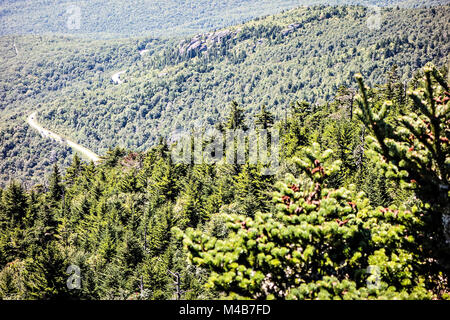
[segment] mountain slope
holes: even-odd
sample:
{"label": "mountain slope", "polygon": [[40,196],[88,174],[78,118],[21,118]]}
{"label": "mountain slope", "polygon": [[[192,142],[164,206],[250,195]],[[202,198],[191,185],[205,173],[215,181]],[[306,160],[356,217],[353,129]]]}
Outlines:
{"label": "mountain slope", "polygon": [[[72,156],[72,150],[50,139],[44,139],[26,123],[27,118],[32,112],[40,110],[41,106],[55,100],[66,89],[73,86],[77,87],[80,82],[89,85],[101,83],[103,77],[109,78],[116,68],[120,68],[122,64],[130,64],[139,58],[139,53],[134,51],[136,40],[119,40],[101,41],[83,40],[64,37],[48,36],[28,36],[18,37],[6,36],[0,38],[0,185],[3,185],[13,178],[32,183],[43,180],[45,175],[49,173],[53,163],[57,163],[63,168]],[[155,49],[160,41],[154,40]]]}
{"label": "mountain slope", "polygon": [[182,42],[170,42],[164,51],[142,56],[140,60],[130,66],[120,78],[125,82],[117,86],[107,79],[93,90],[86,86],[68,92],[62,97],[45,106],[41,121],[58,132],[75,137],[100,154],[117,145],[140,150],[144,150],[154,143],[159,136],[169,136],[173,130],[178,130],[211,126],[222,120],[231,101],[235,100],[243,106],[248,116],[255,115],[261,104],[265,104],[280,117],[292,101],[306,100],[314,104],[330,100],[340,86],[354,86],[353,75],[361,71],[372,85],[384,81],[384,74],[395,64],[399,66],[399,71],[404,80],[412,75],[412,71],[430,61],[440,65],[445,64],[449,51],[449,32],[446,26],[450,12],[450,7],[446,6],[435,9],[389,9],[382,12],[382,25],[380,30],[367,28],[367,21],[371,11],[360,7],[329,7],[301,8],[213,33],[202,34]]}
{"label": "mountain slope", "polygon": [[96,37],[102,37],[140,35],[164,36],[173,35],[187,35],[236,24],[260,16],[275,13],[302,5],[314,5],[318,4],[331,5],[356,4],[376,6],[418,6],[448,3],[448,0],[419,1],[415,0],[327,0],[232,0],[225,1],[197,0],[193,1],[177,0],[133,0],[129,1],[109,0],[80,1],[74,2],[70,0],[57,1],[39,0],[28,1],[22,0],[5,0],[0,5],[0,35],[29,33],[33,34],[52,33],[90,34]]}
{"label": "mountain slope", "polygon": [[[50,172],[52,163],[58,162],[63,168],[74,152],[53,141],[44,140],[26,125],[27,116],[36,111],[43,126],[92,150],[100,156],[115,145],[144,151],[153,145],[159,136],[170,137],[172,131],[212,126],[223,120],[231,101],[235,100],[243,106],[250,120],[263,103],[280,118],[284,117],[289,104],[296,100],[305,100],[315,103],[331,100],[341,85],[354,86],[353,75],[361,70],[372,84],[384,82],[384,73],[397,63],[403,80],[407,79],[415,69],[430,61],[443,66],[449,51],[448,26],[449,6],[430,9],[386,9],[381,12],[381,30],[369,29],[366,21],[375,13],[362,7],[321,7],[297,9],[214,32],[202,33],[182,41],[175,39],[135,38],[116,40],[93,40],[59,36],[1,36],[0,59],[0,142],[1,166],[0,185],[14,177],[23,181],[37,181]],[[120,71],[121,84],[114,84],[111,77]],[[31,143],[31,136],[37,139]]]}

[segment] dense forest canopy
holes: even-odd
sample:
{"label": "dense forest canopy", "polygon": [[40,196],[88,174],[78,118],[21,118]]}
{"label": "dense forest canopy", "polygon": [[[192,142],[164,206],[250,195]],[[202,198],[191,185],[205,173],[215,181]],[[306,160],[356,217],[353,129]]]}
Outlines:
{"label": "dense forest canopy", "polygon": [[[97,84],[102,81],[102,77],[110,77],[109,73],[125,64],[130,64],[140,56],[135,50],[135,41],[131,46],[129,40],[95,41],[88,40],[84,41],[63,37],[31,36],[17,37],[1,37],[0,58],[0,129],[1,133],[0,138],[0,185],[4,184],[12,177],[20,178],[29,183],[34,183],[36,178],[43,178],[44,172],[49,173],[49,166],[42,163],[57,161],[60,165],[67,164],[72,155],[70,149],[68,157],[64,154],[68,153],[65,147],[51,141],[46,141],[26,123],[27,116],[36,110],[41,108],[43,104],[57,99],[67,87],[76,87],[82,84]],[[159,41],[154,39],[155,47]]]}
{"label": "dense forest canopy", "polygon": [[[388,74],[385,85],[372,89],[365,86],[362,75],[356,75],[360,92],[350,104],[342,90],[331,103],[312,109],[307,102],[298,102],[281,122],[273,123],[271,113],[262,108],[255,123],[260,129],[271,125],[281,131],[282,164],[275,175],[262,175],[261,164],[207,164],[173,163],[172,148],[164,141],[142,153],[117,148],[108,152],[99,164],[83,164],[77,155],[63,174],[55,163],[47,185],[38,185],[27,191],[16,181],[0,191],[0,299],[171,299],[177,296],[173,284],[173,274],[178,274],[179,289],[184,299],[244,298],[323,299],[448,299],[450,227],[444,223],[449,215],[448,187],[449,167],[449,85],[444,76],[449,71],[428,66],[408,83],[406,92],[394,69]],[[233,102],[224,126],[229,129],[245,128],[242,110]],[[74,278],[70,287],[65,284],[73,270],[78,270],[81,282]]]}
{"label": "dense forest canopy", "polygon": [[[413,75],[414,70],[431,61],[440,65],[445,64],[448,52],[448,5],[437,9],[402,9],[392,8],[381,11],[381,29],[368,29],[367,20],[375,13],[364,7],[315,7],[290,10],[278,15],[254,20],[245,24],[200,34],[183,40],[163,40],[151,37],[114,40],[93,40],[62,36],[2,36],[0,73],[1,96],[0,113],[2,135],[0,184],[5,184],[12,176],[31,183],[50,171],[49,167],[42,164],[51,159],[64,167],[70,159],[63,146],[53,143],[30,149],[20,143],[21,137],[35,133],[24,123],[30,113],[37,111],[37,117],[43,125],[101,154],[117,146],[143,151],[155,144],[159,136],[170,138],[171,132],[198,127],[208,127],[223,118],[226,106],[234,99],[243,106],[248,117],[252,117],[258,112],[260,103],[267,105],[277,118],[283,117],[289,104],[296,100],[305,100],[313,104],[330,101],[340,85],[352,87],[352,75],[362,71],[370,84],[382,83],[386,72],[396,64],[403,82]],[[118,71],[126,71],[119,76],[124,82],[117,86],[110,77]],[[11,136],[10,131],[22,132]]]}
{"label": "dense forest canopy", "polygon": [[430,61],[441,65],[445,63],[449,52],[449,30],[445,27],[450,8],[442,6],[441,10],[423,9],[391,9],[383,12],[383,24],[381,30],[368,30],[366,23],[370,11],[360,7],[316,7],[298,9],[282,14],[213,33],[203,34],[182,42],[170,43],[162,50],[154,50],[154,44],[141,43],[139,47],[151,50],[128,66],[124,66],[125,73],[121,75],[124,83],[116,86],[105,74],[103,81],[70,88],[59,98],[42,105],[40,119],[46,126],[82,142],[100,154],[116,146],[143,151],[155,143],[160,135],[168,138],[173,131],[212,126],[224,118],[226,107],[233,99],[243,106],[247,116],[252,117],[258,112],[260,104],[266,104],[279,120],[285,113],[288,106],[296,100],[304,100],[314,104],[330,101],[340,86],[352,86],[352,76],[361,71],[371,84],[383,83],[385,73],[394,65],[399,65],[399,73],[403,81],[412,76],[414,70]]}
{"label": "dense forest canopy", "polygon": [[[141,35],[161,37],[190,35],[236,24],[261,16],[304,5],[351,5],[394,6],[411,7],[442,4],[448,3],[448,0],[430,0],[426,1],[412,0],[278,0],[229,0],[225,1],[209,0],[154,0],[150,1],[138,0],[123,1],[119,0],[64,1],[32,0],[4,0],[0,5],[0,35],[24,34],[64,33],[93,37],[119,37],[135,35]],[[79,15],[79,24],[77,20]]]}
{"label": "dense forest canopy", "polygon": [[[446,1],[336,1],[321,5],[322,1],[305,1],[301,8],[298,1],[232,1],[152,1],[107,2],[103,1],[79,2],[82,12],[89,11],[96,22],[84,20],[82,29],[63,31],[68,2],[33,1],[38,10],[19,1],[4,1],[0,6],[1,43],[0,50],[0,299],[450,299],[450,185],[449,6]],[[90,162],[85,153],[73,151],[73,140],[101,157]]]}

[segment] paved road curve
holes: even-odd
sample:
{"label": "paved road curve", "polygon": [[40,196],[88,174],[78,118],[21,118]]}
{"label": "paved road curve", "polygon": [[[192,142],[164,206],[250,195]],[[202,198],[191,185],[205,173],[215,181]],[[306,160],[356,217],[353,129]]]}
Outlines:
{"label": "paved road curve", "polygon": [[99,156],[90,150],[70,140],[66,139],[55,133],[42,127],[36,120],[36,112],[34,112],[28,117],[27,122],[30,126],[38,131],[43,137],[47,137],[57,142],[62,144],[66,144],[73,149],[79,152],[85,158],[94,162],[98,162],[100,160]]}
{"label": "paved road curve", "polygon": [[112,75],[111,80],[112,78],[112,81],[116,84],[120,84],[124,82],[120,79],[120,75],[124,73],[125,73],[125,71],[121,71],[119,72],[118,72]]}

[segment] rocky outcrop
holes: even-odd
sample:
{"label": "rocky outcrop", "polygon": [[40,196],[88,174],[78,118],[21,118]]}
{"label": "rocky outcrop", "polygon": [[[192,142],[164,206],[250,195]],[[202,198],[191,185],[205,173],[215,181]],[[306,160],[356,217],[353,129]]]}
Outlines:
{"label": "rocky outcrop", "polygon": [[303,25],[300,23],[294,23],[296,24],[291,24],[285,29],[281,31],[281,33],[284,37],[285,36],[295,31],[301,27]]}
{"label": "rocky outcrop", "polygon": [[232,37],[236,37],[240,30],[233,31],[227,29],[219,31],[213,32],[198,35],[194,37],[189,41],[182,41],[179,46],[179,54],[189,54],[194,51],[196,52],[202,52],[207,51],[209,47],[215,43],[219,43],[223,40],[231,39]]}

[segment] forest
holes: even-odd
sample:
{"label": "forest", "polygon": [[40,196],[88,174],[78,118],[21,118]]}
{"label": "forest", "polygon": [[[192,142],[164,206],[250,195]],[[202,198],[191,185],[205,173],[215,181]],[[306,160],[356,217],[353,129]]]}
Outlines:
{"label": "forest", "polygon": [[[273,114],[262,106],[254,124],[260,129],[273,127],[280,131],[281,165],[276,175],[262,175],[261,164],[200,163],[195,165],[174,162],[170,152],[175,146],[162,139],[145,153],[116,148],[106,153],[99,164],[85,163],[76,155],[64,173],[54,163],[48,186],[37,185],[27,190],[17,181],[0,190],[0,266],[0,299],[174,299],[173,274],[178,274],[184,299],[248,298],[255,299],[450,299],[448,287],[450,229],[448,224],[449,206],[449,91],[448,70],[428,64],[408,82],[406,91],[394,67],[386,76],[385,84],[376,88],[367,87],[361,74],[354,75],[359,89],[353,100],[348,98],[347,88],[341,88],[331,103],[314,107],[304,100],[292,104],[286,119],[275,122]],[[230,130],[246,129],[248,122],[242,108],[234,101],[221,127]],[[66,286],[68,266],[76,266],[81,273],[81,286],[75,291]]]}
{"label": "forest", "polygon": [[[97,13],[97,24],[86,23],[79,35],[60,32],[61,20],[39,21],[38,17],[66,12],[51,1],[33,1],[42,5],[33,15],[17,0],[0,4],[0,25],[5,26],[0,48],[0,300],[224,300],[450,300],[450,115],[449,6],[447,1],[430,1],[426,7],[415,1],[348,1],[348,5],[319,5],[298,7],[298,1],[263,1],[259,7],[251,0],[232,1],[225,16],[216,1],[200,2],[196,10],[207,18],[193,21],[184,15],[188,1],[154,1],[163,14],[142,29],[133,24],[139,17],[142,1],[112,2],[120,22],[109,21],[104,1],[79,2]],[[98,162],[88,161],[66,144],[45,137],[26,122],[34,111],[40,124],[65,138],[74,140],[101,156]],[[367,24],[375,13],[380,20],[379,27]],[[383,7],[378,14],[365,5],[376,3]],[[33,16],[20,27],[10,21]],[[253,151],[266,151],[262,158],[252,159]],[[128,24],[129,9],[137,14]],[[155,31],[167,29],[165,37]]]}
{"label": "forest", "polygon": [[[0,5],[0,35],[19,34],[71,34],[91,38],[120,38],[134,36],[148,36],[162,38],[185,36],[241,23],[265,15],[278,13],[283,10],[295,8],[300,6],[323,5],[351,5],[417,7],[426,5],[430,6],[448,3],[448,0],[381,0],[231,0],[224,1],[210,0],[154,0],[150,1],[138,0],[121,1],[117,0],[92,0],[88,1],[56,0],[4,0]],[[70,29],[67,20],[71,18],[79,19],[79,26],[75,23]]]}
{"label": "forest", "polygon": [[[314,104],[330,101],[340,86],[350,86],[353,75],[359,72],[365,74],[370,84],[382,83],[383,76],[394,64],[399,66],[403,81],[412,76],[412,72],[426,63],[445,64],[449,50],[449,29],[444,27],[448,22],[450,7],[446,6],[440,10],[426,9],[387,9],[383,18],[385,22],[381,30],[368,30],[366,20],[372,13],[364,7],[327,7],[301,8],[213,33],[202,34],[142,57],[130,66],[123,68],[126,72],[121,76],[124,82],[118,86],[107,79],[94,88],[78,88],[43,106],[43,112],[39,115],[42,122],[48,127],[79,140],[100,154],[117,146],[143,151],[155,143],[159,136],[168,136],[173,131],[213,125],[224,118],[226,107],[233,99],[243,105],[248,117],[254,116],[259,108],[258,103],[266,104],[275,115],[279,116],[285,113],[287,105],[296,100],[304,100]],[[79,128],[91,128],[88,132]]]}
{"label": "forest", "polygon": [[[444,66],[449,52],[448,6],[412,9],[383,8],[381,30],[367,29],[367,18],[374,13],[363,7],[321,7],[294,8],[278,15],[257,19],[244,24],[180,39],[137,38],[113,40],[93,40],[62,36],[9,36],[1,38],[3,43],[0,68],[1,118],[0,130],[5,130],[0,147],[0,186],[4,186],[12,177],[27,183],[35,183],[36,179],[46,180],[52,166],[42,166],[43,161],[51,156],[63,169],[71,159],[61,145],[49,142],[41,147],[28,149],[19,142],[26,132],[15,136],[8,133],[25,125],[26,117],[35,110],[42,125],[89,148],[98,154],[103,154],[116,147],[144,151],[155,145],[160,137],[169,138],[174,132],[187,131],[194,127],[210,127],[225,117],[227,106],[234,100],[243,106],[247,117],[252,118],[258,113],[261,104],[265,104],[278,120],[284,117],[290,104],[297,100],[319,105],[331,101],[341,85],[357,90],[351,79],[358,72],[363,73],[370,85],[382,84],[385,73],[396,64],[403,82],[412,77],[414,71],[429,62]],[[110,78],[117,71],[126,71],[120,76],[123,82],[118,86]]]}

